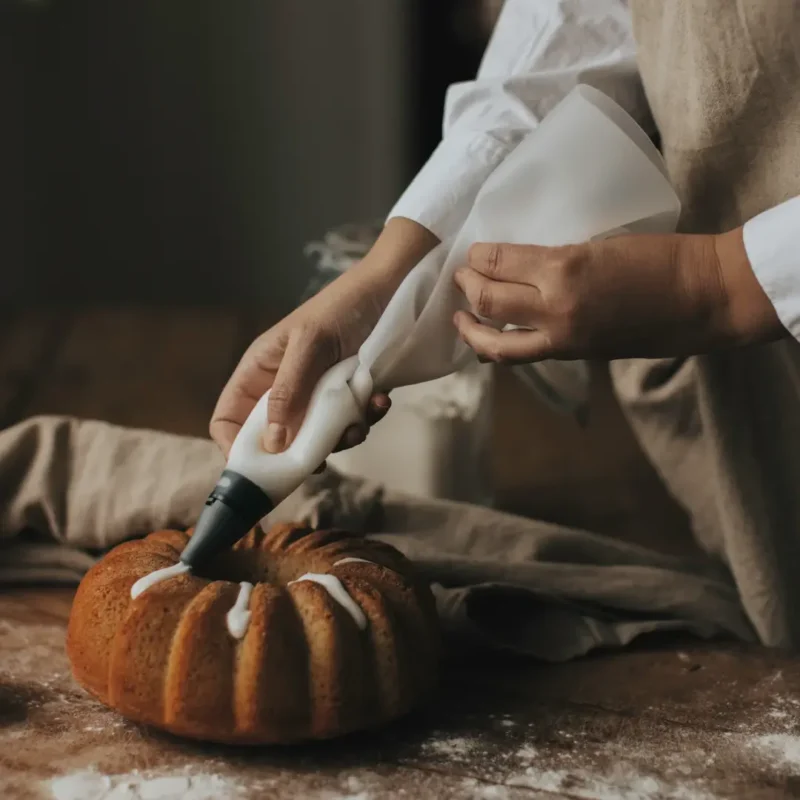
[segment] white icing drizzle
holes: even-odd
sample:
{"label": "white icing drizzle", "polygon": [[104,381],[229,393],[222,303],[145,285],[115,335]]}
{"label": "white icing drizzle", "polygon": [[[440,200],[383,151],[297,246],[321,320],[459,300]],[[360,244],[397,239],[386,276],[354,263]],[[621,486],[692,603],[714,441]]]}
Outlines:
{"label": "white icing drizzle", "polygon": [[[323,587],[335,602],[340,604],[351,616],[359,629],[364,630],[367,625],[367,619],[363,611],[352,598],[337,577],[331,574],[307,573],[289,583],[297,583],[301,581],[312,581]],[[226,616],[227,629],[231,636],[238,639],[243,638],[249,626],[251,613],[248,607],[254,585],[248,582],[241,582],[238,595],[235,603]],[[191,567],[179,561],[175,564],[154,571],[136,581],[131,588],[131,598],[135,600],[144,592],[162,581],[191,572]],[[375,563],[362,558],[346,557],[334,562],[333,567],[349,563]]]}
{"label": "white icing drizzle", "polygon": [[253,589],[253,584],[246,582],[241,582],[238,596],[235,603],[226,616],[227,629],[232,637],[239,639],[243,638],[248,628],[251,616],[251,613],[248,608],[251,593]]}
{"label": "white icing drizzle", "polygon": [[372,562],[365,559],[354,557],[345,557],[335,562],[333,565],[334,569],[337,566],[348,563],[353,563],[357,562],[362,563],[368,563],[373,564],[376,562]]}
{"label": "white icing drizzle", "polygon": [[361,631],[367,627],[367,619],[362,610],[349,594],[339,580],[334,575],[328,574],[306,573],[291,583],[297,583],[303,581],[311,581],[323,586],[333,600],[339,603],[351,616]]}
{"label": "white icing drizzle", "polygon": [[190,571],[190,566],[180,561],[175,564],[161,569],[156,570],[142,577],[133,584],[130,592],[131,598],[135,600],[137,597],[150,588],[164,580],[184,574]]}

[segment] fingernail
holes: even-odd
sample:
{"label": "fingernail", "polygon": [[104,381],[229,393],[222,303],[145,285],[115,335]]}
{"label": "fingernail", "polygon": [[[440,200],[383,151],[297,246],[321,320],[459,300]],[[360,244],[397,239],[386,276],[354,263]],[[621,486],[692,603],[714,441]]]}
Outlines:
{"label": "fingernail", "polygon": [[375,407],[382,410],[390,408],[390,401],[388,397],[384,395],[378,395],[373,399],[373,403]]}
{"label": "fingernail", "polygon": [[278,453],[282,451],[285,444],[287,432],[285,426],[277,423],[269,423],[266,434],[265,441],[265,447],[268,452],[273,453]]}

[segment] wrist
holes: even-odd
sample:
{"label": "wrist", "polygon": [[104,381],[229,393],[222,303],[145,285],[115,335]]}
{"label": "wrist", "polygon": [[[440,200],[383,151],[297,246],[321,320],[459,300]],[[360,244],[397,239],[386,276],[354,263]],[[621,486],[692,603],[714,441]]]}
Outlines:
{"label": "wrist", "polygon": [[739,227],[729,232],[712,237],[715,257],[724,293],[721,322],[725,338],[738,345],[763,343],[777,339],[786,334],[772,303],[760,283],[749,260],[743,239],[743,229]]}
{"label": "wrist", "polygon": [[439,239],[429,230],[413,220],[401,217],[394,217],[387,222],[373,246],[362,261],[362,268],[372,273],[378,273],[390,281],[399,284],[421,259],[439,244]]}

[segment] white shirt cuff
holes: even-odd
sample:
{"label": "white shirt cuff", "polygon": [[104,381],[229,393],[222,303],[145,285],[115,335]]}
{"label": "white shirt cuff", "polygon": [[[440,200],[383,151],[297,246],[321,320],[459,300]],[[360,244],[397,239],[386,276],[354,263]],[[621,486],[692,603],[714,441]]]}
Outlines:
{"label": "white shirt cuff", "polygon": [[487,133],[472,130],[458,131],[453,130],[439,145],[390,212],[387,218],[402,217],[412,219],[430,230],[442,241],[457,233],[467,216],[483,183],[514,146]]}
{"label": "white shirt cuff", "polygon": [[762,213],[747,222],[743,228],[744,247],[756,277],[775,308],[780,321],[795,338],[800,339],[800,195]]}

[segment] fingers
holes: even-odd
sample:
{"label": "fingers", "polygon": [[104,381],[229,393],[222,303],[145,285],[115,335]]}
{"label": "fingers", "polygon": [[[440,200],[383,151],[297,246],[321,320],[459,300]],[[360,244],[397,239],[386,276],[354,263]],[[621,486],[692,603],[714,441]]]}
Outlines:
{"label": "fingers", "polygon": [[246,407],[242,403],[237,403],[230,398],[225,396],[225,392],[230,393],[227,385],[219,399],[212,416],[209,426],[209,433],[211,438],[221,450],[227,459],[233,442],[241,427],[240,415],[239,410],[244,414],[244,420],[248,411],[244,412]]}
{"label": "fingers", "polygon": [[370,427],[383,419],[391,408],[391,400],[388,394],[383,393],[379,393],[372,396],[366,411],[366,417],[367,423]]}
{"label": "fingers", "polygon": [[227,419],[217,418],[212,418],[209,428],[209,433],[211,438],[217,445],[223,453],[223,455],[227,458],[234,440],[242,425]]}
{"label": "fingers", "polygon": [[470,268],[492,280],[526,284],[531,283],[534,271],[553,249],[534,245],[522,245],[499,243],[475,243],[470,248],[468,254],[468,264]]}
{"label": "fingers", "polygon": [[525,284],[493,280],[469,267],[456,271],[455,281],[466,297],[471,309],[477,316],[503,323],[530,327],[534,324],[541,299],[537,287]]}
{"label": "fingers", "polygon": [[[570,245],[558,247],[478,243],[469,250],[469,265],[456,273],[456,282],[465,294],[473,313],[461,312],[453,319],[463,339],[484,360],[516,363],[551,358],[569,358],[584,357],[596,347],[596,337],[591,335],[598,295],[607,290],[610,280],[603,285],[593,278],[596,273],[594,251],[586,245]],[[512,325],[531,330],[498,331],[482,324],[478,317],[505,325]]]}
{"label": "fingers", "polygon": [[365,425],[353,425],[346,430],[341,439],[334,452],[339,452],[353,448],[363,443],[366,439],[368,431]]}
{"label": "fingers", "polygon": [[335,451],[340,452],[357,446],[365,441],[370,427],[380,421],[384,417],[391,407],[391,400],[387,394],[380,393],[372,396],[366,411],[366,425],[352,426],[346,430]]}
{"label": "fingers", "polygon": [[[391,407],[391,401],[388,394],[375,394],[371,399],[366,413],[367,425],[371,427],[383,418]],[[355,425],[347,429],[334,452],[340,452],[357,446],[365,441],[368,433],[368,427]],[[326,468],[327,464],[324,462],[315,470],[314,474],[321,474]]]}
{"label": "fingers", "polygon": [[278,356],[274,357],[269,346],[259,355],[260,349],[265,346],[258,338],[245,353],[227,383],[218,400],[210,421],[209,432],[211,437],[227,457],[234,440],[240,429],[260,398],[271,387],[275,372],[271,365],[272,360],[277,361]]}
{"label": "fingers", "polygon": [[268,406],[268,423],[264,438],[264,448],[271,453],[282,452],[291,443],[301,424],[313,390],[323,373],[337,361],[337,355],[334,340],[315,331],[304,328],[297,328],[290,334],[287,346],[271,388]]}
{"label": "fingers", "polygon": [[472,315],[466,312],[460,311],[454,316],[454,321],[461,337],[476,353],[481,360],[502,363],[525,363],[553,357],[554,353],[547,336],[543,332],[536,330],[519,330],[499,331],[481,323]]}

